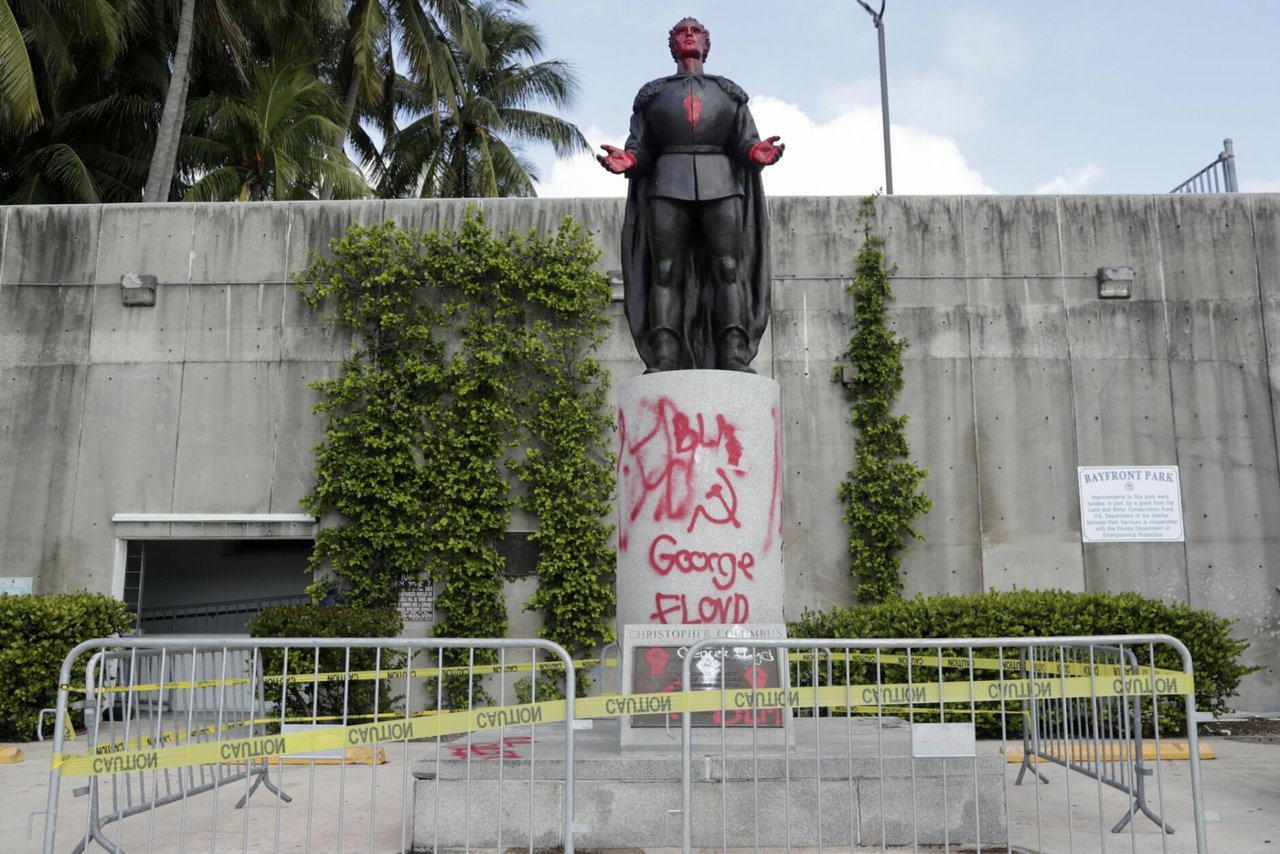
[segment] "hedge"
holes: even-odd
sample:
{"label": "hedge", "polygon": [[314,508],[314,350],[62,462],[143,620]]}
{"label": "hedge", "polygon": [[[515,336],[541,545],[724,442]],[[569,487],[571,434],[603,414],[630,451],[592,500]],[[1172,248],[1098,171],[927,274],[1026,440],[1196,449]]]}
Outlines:
{"label": "hedge", "polygon": [[[266,608],[248,622],[249,635],[258,638],[397,638],[403,629],[403,621],[397,609],[315,605],[295,605]],[[292,718],[309,719],[313,716],[345,718],[373,713],[375,705],[374,681],[352,681],[326,683],[294,683],[287,686],[286,701],[287,715]],[[382,652],[381,659],[373,647],[352,647],[349,656],[344,648],[320,649],[318,671],[326,673],[404,667],[404,654]],[[288,673],[293,674],[310,673],[317,668],[314,648],[290,649]],[[380,715],[389,712],[398,699],[389,680],[379,680],[376,706]],[[264,674],[280,674],[284,669],[283,649],[263,650],[261,667]],[[267,697],[278,715],[283,685],[271,684],[266,686]]]}
{"label": "hedge", "polygon": [[[1230,636],[1234,622],[1207,611],[1147,598],[1135,593],[1076,593],[1058,590],[1042,591],[1019,590],[958,596],[940,595],[825,612],[805,611],[798,620],[787,625],[791,638],[964,638],[1029,637],[1128,634],[1167,634],[1183,642],[1191,653],[1195,676],[1197,709],[1219,714],[1231,711],[1227,701],[1237,693],[1241,677],[1259,668],[1242,664],[1239,658],[1248,647],[1248,641]],[[1161,701],[1161,736],[1186,733],[1182,703]],[[1182,661],[1169,645],[1156,645],[1155,667],[1182,670]],[[1132,648],[1144,666],[1149,656],[1146,646]],[[954,678],[967,678],[967,674],[955,673]]]}
{"label": "hedge", "polygon": [[[131,630],[134,618],[125,603],[105,595],[79,592],[70,594],[51,594],[31,596],[0,596],[0,739],[27,741],[35,739],[39,710],[55,706],[60,672],[64,658],[78,643],[95,638],[108,637]],[[83,686],[87,656],[83,656],[73,665],[71,686]],[[72,720],[78,724],[83,717],[76,711]]]}

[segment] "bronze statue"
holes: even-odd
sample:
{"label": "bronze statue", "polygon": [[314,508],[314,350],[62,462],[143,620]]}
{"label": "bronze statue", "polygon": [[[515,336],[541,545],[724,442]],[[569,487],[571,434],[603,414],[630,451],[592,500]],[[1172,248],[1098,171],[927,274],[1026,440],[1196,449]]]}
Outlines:
{"label": "bronze statue", "polygon": [[645,84],[635,98],[629,136],[623,150],[606,144],[597,159],[605,168],[630,180],[622,238],[622,256],[626,313],[637,349],[649,373],[679,369],[712,368],[748,372],[769,319],[770,281],[768,218],[759,171],[780,159],[785,147],[776,136],[761,141],[747,104],[748,94],[727,78],[702,73],[710,45],[710,33],[694,18],[684,18],[669,31],[669,43],[677,73]]}

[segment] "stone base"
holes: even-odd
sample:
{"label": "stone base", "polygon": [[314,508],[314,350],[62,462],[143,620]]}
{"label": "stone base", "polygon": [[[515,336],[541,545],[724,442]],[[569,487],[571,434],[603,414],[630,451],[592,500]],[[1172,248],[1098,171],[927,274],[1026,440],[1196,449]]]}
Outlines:
{"label": "stone base", "polygon": [[717,626],[784,623],[785,588],[782,555],[782,435],[779,385],[773,379],[732,371],[692,370],[645,375],[624,381],[618,388],[619,481],[618,486],[617,625]]}
{"label": "stone base", "polygon": [[[844,719],[821,719],[816,728],[811,719],[795,725],[796,748],[788,752],[726,748],[724,753],[695,745],[692,761],[692,844],[697,847],[814,846],[822,846],[941,844],[1003,844],[1007,838],[1003,757],[993,751],[970,759],[910,759],[910,726],[889,719],[878,729],[874,720],[854,720],[852,763],[843,748],[849,737]],[[439,848],[552,847],[560,845],[564,805],[563,729],[519,730],[529,744],[507,729],[508,750],[523,758],[465,762],[448,758],[448,749],[414,764],[414,852]],[[591,730],[577,732],[575,742],[575,845],[580,848],[678,848],[681,838],[681,757],[677,732],[667,751],[651,748],[641,755],[620,751],[617,721],[595,721]]]}

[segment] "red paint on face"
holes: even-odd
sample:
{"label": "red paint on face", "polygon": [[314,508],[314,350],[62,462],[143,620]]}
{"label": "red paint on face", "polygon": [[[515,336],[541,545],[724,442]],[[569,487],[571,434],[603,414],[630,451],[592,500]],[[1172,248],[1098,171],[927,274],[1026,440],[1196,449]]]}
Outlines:
{"label": "red paint on face", "polygon": [[701,60],[707,52],[707,39],[706,30],[695,22],[685,22],[678,25],[671,34],[671,43],[675,54],[679,57],[695,57]]}
{"label": "red paint on face", "polygon": [[684,99],[683,103],[690,125],[696,130],[699,123],[703,101],[695,95],[691,93]]}

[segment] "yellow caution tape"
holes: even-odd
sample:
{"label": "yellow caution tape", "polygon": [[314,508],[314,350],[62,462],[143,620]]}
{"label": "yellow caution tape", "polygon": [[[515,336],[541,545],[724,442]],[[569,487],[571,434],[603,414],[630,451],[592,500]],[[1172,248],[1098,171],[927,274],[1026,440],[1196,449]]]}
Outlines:
{"label": "yellow caution tape", "polygon": [[[185,740],[248,727],[263,727],[285,723],[316,723],[324,721],[388,720],[405,718],[406,714],[402,712],[382,712],[374,714],[313,716],[295,716],[242,719],[185,730],[177,730],[154,736],[144,736],[98,744],[94,751],[98,756],[160,745],[180,743]],[[437,715],[437,710],[421,710],[407,714],[407,718]]]}
{"label": "yellow caution tape", "polygon": [[[1056,661],[1045,657],[1032,660],[974,657],[925,653],[908,655],[870,652],[830,650],[817,656],[820,661],[843,661],[920,666],[930,666],[956,670],[989,670],[1018,673],[1024,670],[1052,674],[1117,676],[1124,672],[1134,675],[1135,671],[1131,665],[1076,661]],[[788,663],[801,663],[814,660],[815,654],[810,651],[788,652]],[[1156,668],[1140,667],[1138,672],[1162,675],[1178,675],[1181,671]]]}
{"label": "yellow caution tape", "polygon": [[[855,661],[868,663],[931,666],[966,671],[970,669],[1020,673],[1025,670],[1056,675],[1091,675],[1110,677],[1121,675],[1168,677],[1181,675],[1181,671],[1147,667],[1133,668],[1126,665],[1079,662],[1059,662],[1042,659],[1032,661],[992,658],[978,658],[930,653],[908,655],[850,651],[831,651],[829,658],[833,661]],[[536,669],[565,669],[560,660],[500,665],[461,665],[444,667],[394,668],[262,676],[258,681],[268,685],[289,684],[333,683],[413,678],[437,678],[442,674],[487,674],[531,672]],[[256,684],[252,678],[193,680],[101,687],[98,692],[106,694],[208,689],[226,686]],[[572,662],[575,669],[600,665],[617,666],[617,659],[583,659]],[[788,653],[788,663],[801,664],[814,658],[814,653],[800,651]],[[84,692],[64,684],[60,689]]]}
{"label": "yellow caution tape", "polygon": [[[564,662],[551,661],[501,665],[459,665],[440,668],[431,667],[413,668],[387,668],[370,670],[338,671],[285,675],[267,675],[255,680],[247,677],[179,681],[98,687],[98,693],[107,694],[206,689],[228,686],[263,683],[269,685],[287,684],[334,683],[413,678],[436,678],[443,674],[475,674],[479,675],[530,672],[536,669],[565,669]],[[599,665],[616,666],[616,659],[583,659],[572,662],[574,669]],[[60,690],[84,692],[84,689],[64,684],[59,686]]]}
{"label": "yellow caution tape", "polygon": [[[734,709],[801,709],[830,707],[903,705],[919,706],[1114,696],[1193,695],[1193,679],[1183,673],[1104,678],[1093,676],[907,684],[855,685],[781,689],[668,692],[584,698],[575,702],[577,718],[600,718],[641,714],[710,712]],[[233,764],[259,761],[288,754],[420,739],[565,721],[566,703],[559,700],[491,708],[444,712],[428,717],[408,717],[384,722],[328,727],[301,732],[97,755],[59,754],[51,762],[64,776],[86,776],[147,771],[207,764]]]}

